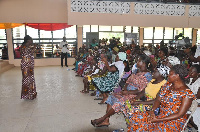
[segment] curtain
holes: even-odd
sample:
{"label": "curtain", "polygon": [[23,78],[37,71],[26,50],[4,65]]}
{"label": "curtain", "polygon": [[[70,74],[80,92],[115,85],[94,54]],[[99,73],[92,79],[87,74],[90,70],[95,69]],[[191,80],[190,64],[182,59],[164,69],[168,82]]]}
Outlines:
{"label": "curtain", "polygon": [[0,23],[0,29],[6,29],[22,26],[20,25],[24,25],[25,24],[17,23]]}
{"label": "curtain", "polygon": [[69,25],[66,23],[26,23],[26,26],[32,27],[33,28],[42,30],[51,31],[59,30],[73,26],[74,25]]}

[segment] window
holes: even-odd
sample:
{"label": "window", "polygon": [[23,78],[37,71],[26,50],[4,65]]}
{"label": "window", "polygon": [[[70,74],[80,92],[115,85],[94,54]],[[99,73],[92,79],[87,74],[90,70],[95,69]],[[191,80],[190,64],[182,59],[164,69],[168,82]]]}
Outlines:
{"label": "window", "polygon": [[197,44],[200,45],[200,29],[198,29],[197,34]]}
{"label": "window", "polygon": [[5,29],[0,29],[0,58],[4,59],[8,59],[8,55],[7,44],[6,31]]}
{"label": "window", "polygon": [[173,28],[165,27],[164,39],[173,39]]}
{"label": "window", "polygon": [[145,28],[144,29],[144,39],[153,39],[153,27],[147,27]]}
{"label": "window", "polygon": [[98,25],[91,25],[91,32],[98,32]]}
{"label": "window", "polygon": [[[184,35],[183,32],[183,28],[175,28],[174,31],[174,39],[176,35],[180,35],[180,34]],[[179,39],[182,39],[182,37],[179,37]]]}
{"label": "window", "polygon": [[99,26],[99,31],[111,31],[111,26]]}
{"label": "window", "polygon": [[[15,53],[16,53],[16,49],[17,51],[19,46],[20,47],[24,40],[25,32],[33,38],[33,43],[37,44],[35,56],[36,58],[51,57],[60,57],[60,53],[59,44],[63,39],[63,36],[66,36],[68,44],[69,44],[70,55],[71,57],[75,57],[76,53],[77,43],[76,44],[77,38],[77,32],[76,25],[65,29],[53,31],[48,31],[35,29],[27,26],[28,27],[23,26],[15,28],[13,28],[13,39],[14,49]],[[22,58],[16,54],[15,54],[15,57],[16,58]]]}
{"label": "window", "polygon": [[112,26],[112,31],[114,31],[115,33],[115,31],[119,32],[123,32],[123,26]]}
{"label": "window", "polygon": [[188,38],[192,39],[192,28],[184,28],[184,37],[190,37]]}
{"label": "window", "polygon": [[158,39],[162,40],[163,38],[163,27],[155,27],[154,35],[154,39]]}
{"label": "window", "polygon": [[86,32],[90,32],[90,25],[84,25],[83,28],[83,38],[86,38]]}

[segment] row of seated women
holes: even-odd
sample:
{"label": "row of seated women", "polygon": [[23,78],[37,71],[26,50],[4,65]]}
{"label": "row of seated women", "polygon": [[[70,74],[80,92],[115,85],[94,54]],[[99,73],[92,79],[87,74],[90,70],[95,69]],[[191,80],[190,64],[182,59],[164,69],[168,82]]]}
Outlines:
{"label": "row of seated women", "polygon": [[[187,118],[186,113],[190,107],[193,99],[199,98],[199,80],[200,70],[199,65],[195,65],[190,68],[189,73],[187,68],[185,64],[180,64],[173,66],[168,65],[160,61],[165,60],[161,58],[157,63],[152,72],[151,61],[148,56],[144,55],[140,55],[138,60],[136,64],[137,66],[137,72],[129,76],[123,88],[123,91],[117,93],[113,93],[108,96],[107,93],[111,92],[116,85],[119,81],[124,71],[127,67],[127,63],[123,63],[126,57],[125,57],[124,53],[118,53],[116,60],[113,64],[109,65],[107,59],[102,56],[102,60],[106,66],[101,71],[107,71],[107,74],[103,75],[102,72],[97,71],[97,60],[93,58],[93,67],[91,71],[84,77],[84,90],[89,92],[88,87],[88,82],[91,81],[95,86],[103,95],[104,98],[102,103],[106,102],[107,105],[106,114],[100,118],[93,120],[91,120],[91,124],[96,127],[106,126],[110,125],[109,120],[110,116],[116,113],[122,112],[124,114],[128,127],[128,131],[181,131],[184,124]],[[185,80],[188,74],[190,78],[190,82],[186,85]],[[193,120],[198,126],[198,116],[195,116]],[[194,113],[198,115],[198,111]],[[161,55],[165,53],[160,52]],[[164,79],[168,78],[167,81]]]}

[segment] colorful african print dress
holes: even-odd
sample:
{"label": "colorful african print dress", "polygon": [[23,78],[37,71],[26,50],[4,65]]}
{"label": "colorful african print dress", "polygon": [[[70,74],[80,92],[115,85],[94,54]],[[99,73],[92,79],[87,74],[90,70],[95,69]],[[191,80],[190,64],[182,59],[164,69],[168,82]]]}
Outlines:
{"label": "colorful african print dress", "polygon": [[[149,112],[137,112],[131,115],[129,120],[130,124],[128,128],[128,132],[147,132],[145,131],[154,132],[180,132],[182,129],[185,122],[186,122],[187,116],[186,114],[181,118],[173,120],[160,122],[156,123],[148,123],[147,118],[149,116]],[[170,88],[171,84],[170,83],[166,83],[162,88],[159,95],[161,99],[160,110],[159,114],[155,117],[158,118],[162,118],[166,117],[170,115],[178,112],[181,105],[181,100],[184,98],[191,98],[195,99],[195,96],[193,92],[189,89],[187,89],[179,91],[172,91]]]}
{"label": "colorful african print dress", "polygon": [[32,99],[36,98],[37,93],[36,90],[35,80],[34,75],[34,57],[32,49],[25,46],[22,47],[22,52],[21,54],[22,58],[21,62],[22,78],[22,84],[21,99],[29,99],[33,100]]}
{"label": "colorful african print dress", "polygon": [[113,91],[113,89],[116,85],[118,83],[119,77],[119,73],[117,70],[116,72],[112,73],[114,72],[108,72],[106,76],[93,78],[92,81],[95,86],[95,88],[96,86],[98,90],[102,92],[109,92]]}
{"label": "colorful african print dress", "polygon": [[[131,75],[126,82],[126,83],[130,83],[129,84],[127,87],[127,89],[128,91],[133,90],[137,90],[142,91],[152,79],[152,77],[151,73],[147,72],[139,72],[141,73],[133,74]],[[107,104],[110,104],[115,111],[116,113],[121,111],[121,109],[124,104],[126,100],[129,100],[137,96],[135,94],[131,94],[123,95],[120,93],[112,93],[114,94],[110,95],[106,101]]]}

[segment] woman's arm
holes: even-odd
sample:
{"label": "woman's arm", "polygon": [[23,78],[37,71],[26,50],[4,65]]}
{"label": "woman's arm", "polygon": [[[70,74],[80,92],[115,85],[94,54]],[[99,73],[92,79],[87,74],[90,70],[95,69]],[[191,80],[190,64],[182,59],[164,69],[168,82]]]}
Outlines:
{"label": "woman's arm", "polygon": [[141,104],[146,105],[152,105],[155,101],[155,99],[148,101],[134,101],[130,103],[133,105],[137,105]]}
{"label": "woman's arm", "polygon": [[154,118],[150,121],[153,122],[160,122],[164,121],[175,120],[180,118],[184,116],[190,107],[192,103],[193,99],[191,98],[183,98],[181,104],[181,105],[178,112],[170,115],[166,117],[162,118]]}
{"label": "woman's arm", "polygon": [[200,99],[200,86],[196,95],[196,98],[199,99]]}

